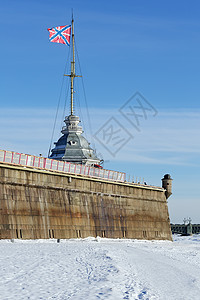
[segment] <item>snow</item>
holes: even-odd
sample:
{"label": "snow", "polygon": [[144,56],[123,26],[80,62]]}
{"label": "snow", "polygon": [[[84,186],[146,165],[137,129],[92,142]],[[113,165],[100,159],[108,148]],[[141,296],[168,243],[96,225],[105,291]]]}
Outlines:
{"label": "snow", "polygon": [[190,237],[174,236],[174,242],[164,241],[115,240],[110,239],[94,238],[71,240],[62,240],[58,243],[54,240],[39,240],[35,241],[13,240],[0,240],[0,259],[1,263],[0,276],[0,299],[75,299],[150,299],[183,300],[200,299],[200,235],[194,235]]}

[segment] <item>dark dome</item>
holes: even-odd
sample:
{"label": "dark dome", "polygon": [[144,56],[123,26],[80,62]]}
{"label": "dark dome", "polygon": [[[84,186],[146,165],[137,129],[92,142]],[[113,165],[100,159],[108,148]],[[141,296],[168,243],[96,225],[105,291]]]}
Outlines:
{"label": "dark dome", "polygon": [[164,177],[164,179],[172,179],[170,175],[171,174],[165,174]]}

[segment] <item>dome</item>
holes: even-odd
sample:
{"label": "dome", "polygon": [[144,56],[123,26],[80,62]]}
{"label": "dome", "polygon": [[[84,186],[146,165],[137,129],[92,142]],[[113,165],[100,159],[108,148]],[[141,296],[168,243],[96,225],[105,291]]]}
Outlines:
{"label": "dome", "polygon": [[100,159],[96,155],[94,151],[90,146],[90,144],[83,135],[82,136],[83,131],[81,126],[79,126],[80,121],[78,116],[71,115],[66,117],[64,121],[66,125],[62,129],[61,133],[63,134],[55,144],[55,148],[52,149],[52,152],[49,158],[80,164],[87,164],[89,165],[100,164]]}

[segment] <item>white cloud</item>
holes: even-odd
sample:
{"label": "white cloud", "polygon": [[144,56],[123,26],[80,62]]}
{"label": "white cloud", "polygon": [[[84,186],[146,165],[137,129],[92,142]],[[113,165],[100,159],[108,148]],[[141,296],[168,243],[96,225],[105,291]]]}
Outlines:
{"label": "white cloud", "polygon": [[[185,110],[169,111],[160,111],[156,117],[150,117],[146,120],[142,120],[141,125],[141,132],[137,132],[128,121],[121,116],[117,110],[90,109],[90,112],[93,135],[112,115],[130,132],[134,135],[134,138],[127,143],[116,155],[116,157],[112,157],[102,145],[95,141],[96,147],[102,154],[105,159],[109,159],[127,162],[138,162],[152,164],[162,164],[193,165],[193,157],[200,154],[200,138],[200,111]],[[55,115],[54,109],[21,108],[23,109],[15,108],[3,108],[0,112],[0,125],[2,129],[0,132],[1,144],[1,148],[34,154],[47,153],[49,147],[52,131]],[[86,110],[82,108],[82,114],[84,119],[85,131],[85,135],[93,145],[94,138],[91,135],[88,124]],[[62,113],[60,110],[54,136],[53,143],[59,137],[62,124]]]}
{"label": "white cloud", "polygon": [[[175,111],[160,111],[156,117],[141,121],[141,132],[137,132],[123,117],[118,114],[114,114],[110,111],[110,116],[114,115],[115,118],[123,124],[129,132],[130,132],[135,136],[132,140],[122,148],[116,156],[116,160],[128,161],[146,163],[163,164],[192,165],[197,163],[195,156],[200,154],[200,142],[199,138],[200,132],[200,111],[192,111],[179,110]],[[105,116],[101,126],[109,117]],[[101,145],[100,147],[103,152],[103,148]],[[195,162],[192,160],[195,159]]]}

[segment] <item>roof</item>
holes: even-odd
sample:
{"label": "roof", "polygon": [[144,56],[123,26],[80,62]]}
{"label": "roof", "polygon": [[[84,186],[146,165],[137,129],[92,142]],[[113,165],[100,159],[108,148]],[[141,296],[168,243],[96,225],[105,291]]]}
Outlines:
{"label": "roof", "polygon": [[96,164],[100,164],[100,159],[96,155],[94,150],[90,146],[90,144],[83,135],[82,136],[83,131],[81,126],[79,126],[80,121],[78,116],[71,115],[66,117],[64,121],[66,125],[63,128],[61,132],[63,134],[55,144],[55,146],[52,151],[50,158],[60,160],[81,164],[87,164],[91,165]]}

